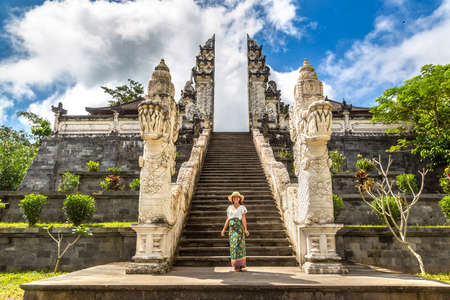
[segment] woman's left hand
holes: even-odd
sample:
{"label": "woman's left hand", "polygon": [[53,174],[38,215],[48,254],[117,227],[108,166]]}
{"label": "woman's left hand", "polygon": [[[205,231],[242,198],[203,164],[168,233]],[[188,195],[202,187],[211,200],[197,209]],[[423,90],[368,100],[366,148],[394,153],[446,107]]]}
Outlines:
{"label": "woman's left hand", "polygon": [[247,236],[251,235],[250,234],[248,230],[245,230],[246,237]]}

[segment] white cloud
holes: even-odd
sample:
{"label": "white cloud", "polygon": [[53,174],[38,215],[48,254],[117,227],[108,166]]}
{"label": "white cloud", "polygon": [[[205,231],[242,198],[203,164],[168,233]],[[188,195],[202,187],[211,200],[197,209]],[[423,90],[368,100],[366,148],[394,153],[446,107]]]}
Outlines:
{"label": "white cloud", "polygon": [[[18,54],[0,62],[0,89],[18,101],[34,101],[28,108],[51,119],[50,106],[62,101],[71,114],[84,112],[84,106],[106,105],[106,98],[101,89],[101,85],[113,86],[125,83],[127,78],[132,78],[146,85],[153,69],[163,56],[170,68],[178,99],[179,92],[189,78],[190,70],[194,66],[199,44],[203,43],[216,32],[216,85],[215,98],[217,129],[238,129],[243,130],[247,129],[246,111],[247,99],[245,46],[243,42],[246,33],[253,35],[265,28],[293,35],[299,33],[294,26],[295,8],[291,1],[228,0],[223,4],[198,3],[193,0],[180,0],[152,1],[140,0],[125,2],[93,1],[83,0],[67,1],[46,1],[7,23],[5,29]],[[66,91],[56,93],[44,100],[36,99],[37,91],[51,88],[55,86],[70,86]],[[261,8],[267,13],[261,18]]]}
{"label": "white cloud", "polygon": [[294,5],[292,0],[264,0],[263,3],[265,9],[269,20],[275,27],[277,29],[293,35],[299,34],[298,29],[294,26],[293,22],[296,16],[296,6]]}
{"label": "white cloud", "polygon": [[399,20],[395,20],[395,16],[381,16],[376,19],[375,29],[362,40],[355,42],[350,50],[346,52],[343,58],[338,59],[334,53],[329,52],[326,59],[320,66],[321,73],[327,75],[326,80],[340,96],[350,100],[358,99],[361,105],[373,105],[373,97],[367,98],[382,86],[393,86],[399,84],[403,81],[416,75],[424,64],[446,64],[450,62],[450,23],[450,1],[446,0],[431,15],[420,18],[409,24],[400,24]]}
{"label": "white cloud", "polygon": [[2,123],[6,120],[7,116],[6,112],[5,114],[6,109],[13,106],[13,102],[5,98],[1,97],[0,98],[0,123]]}

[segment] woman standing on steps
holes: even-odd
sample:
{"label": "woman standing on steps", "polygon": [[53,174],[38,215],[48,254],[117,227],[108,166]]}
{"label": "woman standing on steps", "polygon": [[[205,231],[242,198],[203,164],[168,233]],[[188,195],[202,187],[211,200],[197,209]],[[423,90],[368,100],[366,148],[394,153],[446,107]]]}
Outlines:
{"label": "woman standing on steps", "polygon": [[229,225],[230,258],[233,269],[230,272],[240,271],[244,268],[246,268],[246,258],[245,239],[245,235],[249,236],[249,233],[247,229],[246,215],[247,211],[246,207],[242,204],[245,197],[236,191],[227,197],[232,204],[227,208],[227,218],[220,236],[225,236],[225,231]]}

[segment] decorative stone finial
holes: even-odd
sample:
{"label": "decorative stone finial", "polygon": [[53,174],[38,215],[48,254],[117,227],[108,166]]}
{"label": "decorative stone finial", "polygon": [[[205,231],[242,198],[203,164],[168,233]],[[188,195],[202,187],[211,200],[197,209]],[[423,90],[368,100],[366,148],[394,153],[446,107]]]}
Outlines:
{"label": "decorative stone finial", "polygon": [[155,70],[152,75],[152,79],[149,81],[148,88],[148,96],[151,97],[157,95],[166,95],[174,98],[174,86],[171,81],[171,77],[169,69],[165,63],[164,59],[161,59],[160,63],[155,67]]}
{"label": "decorative stone finial", "polygon": [[305,57],[303,65],[299,70],[299,75],[298,80],[300,83],[300,80],[308,80],[306,79],[318,80],[318,78],[314,68],[309,62],[310,61],[306,58]]}

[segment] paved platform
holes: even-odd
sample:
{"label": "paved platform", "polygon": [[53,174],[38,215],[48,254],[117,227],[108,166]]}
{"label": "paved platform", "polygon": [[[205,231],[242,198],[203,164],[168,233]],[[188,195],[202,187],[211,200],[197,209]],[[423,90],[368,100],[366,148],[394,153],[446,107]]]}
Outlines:
{"label": "paved platform", "polygon": [[166,275],[125,275],[126,262],[93,267],[63,275],[26,284],[20,285],[25,291],[25,300],[55,300],[80,299],[84,300],[149,299],[163,300],[168,299],[253,299],[257,300],[274,299],[293,299],[338,300],[349,299],[355,300],[392,299],[400,300],[408,299],[450,300],[450,285],[445,283],[393,272],[356,265],[349,265],[349,274],[343,275],[310,275],[300,272],[299,267],[249,267],[247,272],[229,273],[229,267],[176,267]]}

